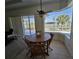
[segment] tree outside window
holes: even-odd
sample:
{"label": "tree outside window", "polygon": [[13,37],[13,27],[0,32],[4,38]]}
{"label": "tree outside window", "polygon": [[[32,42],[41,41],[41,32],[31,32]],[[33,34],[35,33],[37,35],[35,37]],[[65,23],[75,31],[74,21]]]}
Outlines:
{"label": "tree outside window", "polygon": [[59,30],[64,31],[62,30],[67,31],[69,30],[70,23],[69,19],[70,19],[69,15],[68,15],[62,14],[64,15],[59,15],[56,20],[57,20],[57,25]]}

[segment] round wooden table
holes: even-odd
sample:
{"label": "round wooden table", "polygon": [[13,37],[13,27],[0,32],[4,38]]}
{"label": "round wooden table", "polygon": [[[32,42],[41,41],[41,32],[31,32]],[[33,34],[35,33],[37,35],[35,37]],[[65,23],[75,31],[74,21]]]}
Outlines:
{"label": "round wooden table", "polygon": [[31,42],[37,42],[35,43],[41,42],[39,43],[43,42],[46,42],[47,50],[46,54],[49,55],[48,52],[48,41],[49,41],[51,37],[49,33],[43,33],[45,34],[40,36],[32,35],[26,36],[26,40],[30,41]]}
{"label": "round wooden table", "polygon": [[43,33],[45,34],[37,37],[36,34],[27,36],[26,37],[27,40],[33,42],[41,42],[48,41],[51,37],[49,33]]}

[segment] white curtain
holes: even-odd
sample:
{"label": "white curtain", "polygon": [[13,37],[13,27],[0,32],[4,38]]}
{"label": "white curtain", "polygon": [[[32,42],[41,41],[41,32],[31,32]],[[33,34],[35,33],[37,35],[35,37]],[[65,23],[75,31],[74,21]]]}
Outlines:
{"label": "white curtain", "polygon": [[12,29],[13,27],[14,33],[14,34],[21,35],[23,34],[23,30],[22,26],[21,17],[10,17],[10,25]]}

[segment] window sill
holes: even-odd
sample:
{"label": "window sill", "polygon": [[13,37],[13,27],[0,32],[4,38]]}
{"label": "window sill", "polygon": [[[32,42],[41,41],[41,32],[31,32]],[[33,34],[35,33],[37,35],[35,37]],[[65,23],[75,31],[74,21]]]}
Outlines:
{"label": "window sill", "polygon": [[47,32],[57,33],[64,34],[69,34],[71,32],[61,31],[44,31]]}
{"label": "window sill", "polygon": [[49,32],[57,34],[61,34],[68,38],[69,40],[70,38],[70,32],[62,31],[47,31]]}

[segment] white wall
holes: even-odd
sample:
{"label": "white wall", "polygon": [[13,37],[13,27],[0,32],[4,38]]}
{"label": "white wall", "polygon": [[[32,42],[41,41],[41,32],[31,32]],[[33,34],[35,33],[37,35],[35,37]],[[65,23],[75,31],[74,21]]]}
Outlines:
{"label": "white wall", "polygon": [[67,47],[68,51],[72,57],[73,55],[73,43],[72,39],[67,37],[66,35],[65,38],[64,42],[66,47]]}
{"label": "white wall", "polygon": [[64,42],[64,35],[61,33],[53,33],[54,35],[53,39],[56,40],[63,42]]}

